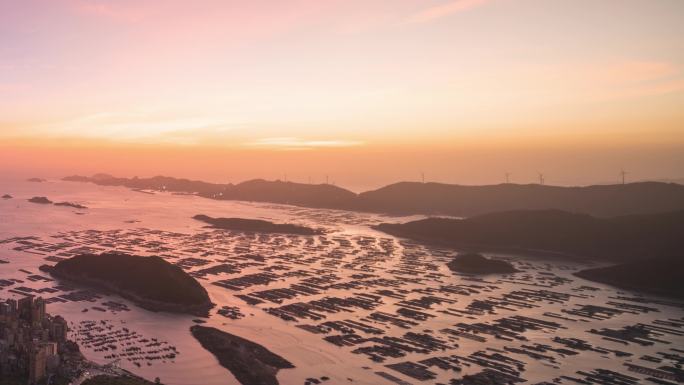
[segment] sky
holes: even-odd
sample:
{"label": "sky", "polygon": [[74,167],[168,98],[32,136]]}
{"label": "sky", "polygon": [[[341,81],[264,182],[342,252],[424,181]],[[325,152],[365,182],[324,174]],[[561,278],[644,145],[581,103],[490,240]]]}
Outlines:
{"label": "sky", "polygon": [[339,184],[359,191],[400,180],[418,180],[423,172],[429,181],[470,184],[501,183],[507,171],[514,183],[534,183],[543,172],[547,183],[566,185],[615,182],[624,168],[632,180],[684,178],[684,1],[678,0],[225,0],[0,0],[0,171],[3,175],[52,177],[103,172],[124,176],[168,175],[226,182],[257,178],[320,182],[327,176]]}

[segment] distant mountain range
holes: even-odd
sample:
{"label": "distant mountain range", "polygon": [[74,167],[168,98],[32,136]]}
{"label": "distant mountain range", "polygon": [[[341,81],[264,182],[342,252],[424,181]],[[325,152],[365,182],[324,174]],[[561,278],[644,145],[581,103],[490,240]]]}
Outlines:
{"label": "distant mountain range", "polygon": [[358,194],[342,188],[327,184],[308,184],[257,179],[235,184],[219,184],[160,176],[149,178],[119,178],[104,174],[99,174],[92,177],[72,176],[62,179],[67,181],[96,183],[100,185],[123,186],[131,188],[196,194],[208,198],[222,200],[242,200],[296,205],[305,207],[338,209],[404,215],[418,214],[466,217],[487,213],[512,210],[536,210],[555,209],[604,217],[672,211],[684,209],[684,185],[658,182],[643,182],[613,185],[601,185],[578,187],[566,187],[531,184],[506,184],[479,186],[469,186],[432,183],[400,182],[379,189]]}
{"label": "distant mountain range", "polygon": [[356,198],[356,193],[328,184],[305,184],[277,181],[269,181],[258,179],[248,181],[237,184],[215,184],[206,182],[160,176],[148,178],[118,178],[104,174],[98,174],[92,177],[74,176],[62,178],[66,181],[79,182],[88,182],[108,186],[123,186],[127,188],[197,194],[203,197],[220,200],[237,200],[276,203],[321,208],[344,208]]}

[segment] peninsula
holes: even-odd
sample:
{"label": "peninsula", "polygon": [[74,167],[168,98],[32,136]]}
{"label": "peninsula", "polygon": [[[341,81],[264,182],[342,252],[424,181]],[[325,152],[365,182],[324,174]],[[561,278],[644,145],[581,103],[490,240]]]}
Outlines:
{"label": "peninsula", "polygon": [[216,357],[221,365],[229,370],[242,385],[278,385],[279,383],[276,377],[277,372],[281,369],[295,368],[290,362],[260,345],[250,341],[215,328],[196,325],[190,329],[193,336],[199,341],[202,346]]}
{"label": "peninsula", "polygon": [[648,260],[636,261],[612,266],[582,270],[573,275],[589,280],[603,283],[626,289],[636,290],[658,295],[674,297],[684,300],[684,287],[682,283],[684,279],[684,258],[659,258]]}
{"label": "peninsula", "polygon": [[681,230],[684,226],[684,211],[662,213],[601,218],[555,210],[521,210],[488,214],[464,219],[431,218],[399,224],[382,223],[374,228],[393,235],[426,242],[440,244],[466,250],[502,250],[514,252],[539,253],[558,256],[620,261],[679,256],[684,248],[684,239],[681,235]]}
{"label": "peninsula", "polygon": [[322,231],[304,226],[292,224],[279,224],[263,220],[236,218],[213,218],[202,214],[193,216],[193,219],[207,223],[213,227],[219,229],[232,230],[248,232],[281,233],[285,234],[308,235],[314,235],[321,234]]}
{"label": "peninsula", "polygon": [[449,246],[462,250],[497,250],[527,254],[538,253],[559,258],[580,258],[618,263],[614,266],[586,270],[575,273],[578,277],[629,289],[635,289],[657,294],[684,297],[681,284],[684,280],[684,238],[681,233],[684,226],[684,211],[602,218],[553,210],[548,211],[513,211],[490,214],[464,219],[432,218],[400,224],[380,224],[374,228],[390,234],[419,241]]}
{"label": "peninsula", "polygon": [[215,305],[211,303],[207,292],[198,282],[179,267],[171,264],[159,257],[144,257],[110,252],[101,254],[82,254],[59,262],[54,266],[43,265],[40,269],[48,272],[55,277],[98,288],[113,292],[136,303],[147,310],[186,313],[202,316],[207,316],[210,309]]}

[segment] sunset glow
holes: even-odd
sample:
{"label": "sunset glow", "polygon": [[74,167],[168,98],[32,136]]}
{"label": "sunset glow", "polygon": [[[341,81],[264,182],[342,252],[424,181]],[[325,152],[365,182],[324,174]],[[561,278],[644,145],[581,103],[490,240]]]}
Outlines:
{"label": "sunset glow", "polygon": [[684,384],[684,216],[684,0],[0,0],[0,385],[339,385]]}
{"label": "sunset glow", "polygon": [[218,180],[240,180],[255,177],[276,178],[286,173],[297,179],[336,173],[338,182],[353,187],[377,186],[392,179],[415,179],[422,169],[434,180],[456,183],[499,183],[506,169],[528,183],[542,167],[557,184],[613,181],[621,167],[629,168],[636,179],[680,177],[684,156],[684,3],[674,0],[557,1],[553,0],[227,1],[54,0],[0,0],[0,160],[4,169],[48,170],[55,175],[103,171],[128,175],[169,174]]}

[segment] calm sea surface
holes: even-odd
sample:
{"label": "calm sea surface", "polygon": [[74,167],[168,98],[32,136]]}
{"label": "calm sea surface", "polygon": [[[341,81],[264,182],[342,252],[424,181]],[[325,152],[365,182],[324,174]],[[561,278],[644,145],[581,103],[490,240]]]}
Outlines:
{"label": "calm sea surface", "polygon": [[[72,338],[79,340],[86,357],[101,364],[119,359],[122,367],[150,379],[158,377],[167,385],[238,384],[234,377],[194,340],[189,331],[196,317],[147,311],[120,297],[102,294],[90,300],[57,298],[83,288],[64,288],[37,269],[40,265],[84,251],[118,250],[141,255],[160,255],[198,277],[217,305],[206,324],[259,343],[293,363],[297,368],[279,371],[278,378],[282,384],[303,384],[307,378],[330,377],[329,383],[392,384],[383,373],[409,383],[421,382],[387,365],[423,361],[432,357],[477,357],[477,352],[499,353],[521,362],[520,376],[533,383],[601,368],[645,378],[627,370],[626,362],[652,368],[673,364],[668,360],[657,363],[640,359],[644,355],[655,356],[672,348],[684,349],[684,329],[657,322],[670,319],[681,323],[684,312],[681,305],[660,297],[635,298],[638,293],[621,292],[611,287],[574,278],[572,272],[587,266],[548,260],[517,257],[515,263],[523,272],[505,277],[488,277],[478,280],[453,274],[444,266],[454,252],[412,244],[373,230],[368,226],[382,222],[403,222],[417,217],[395,217],[244,202],[219,202],[188,195],[137,192],[125,188],[56,181],[36,183],[0,179],[0,194],[11,194],[13,199],[0,200],[0,259],[10,263],[0,263],[0,298],[20,297],[22,291],[52,299],[47,312],[64,316],[72,324]],[[325,236],[306,237],[215,231],[192,219],[197,214],[224,217],[256,218],[327,228]],[[486,343],[447,332],[460,324],[491,323],[515,315],[556,323],[556,327],[527,328],[508,340],[482,333]],[[638,323],[661,326],[681,333],[663,332],[652,345],[609,341],[587,331],[594,329],[617,329]],[[410,332],[429,337],[431,342],[377,363],[367,351],[354,350],[374,345],[372,338],[395,337],[405,339]],[[566,347],[552,341],[555,336],[579,338],[604,351],[583,351],[576,355],[565,355],[552,350],[542,353],[551,360],[511,351],[541,344],[558,349]],[[483,370],[482,364],[460,359],[461,373],[423,363],[434,376],[426,383],[446,383],[449,379]],[[328,322],[349,327],[368,341],[339,347],[323,338],[350,332],[320,325]],[[293,310],[286,305],[315,302],[320,307],[287,322],[276,315]],[[67,201],[87,205],[87,210],[29,203],[29,197],[44,196],[55,202]],[[387,314],[407,322],[401,325],[369,316],[374,313]],[[225,305],[242,316],[236,320],[216,313]],[[335,300],[351,298],[369,301],[366,308]],[[248,295],[264,302],[250,305],[235,295]],[[609,309],[588,315],[586,305],[594,305]],[[97,345],[97,336],[119,336],[103,345]],[[310,292],[296,291],[290,298],[285,295],[304,284]],[[632,356],[618,356],[610,350],[629,352]],[[244,276],[253,277],[247,281],[225,281]],[[224,265],[223,272],[202,271]],[[114,308],[107,302],[119,303],[128,310]],[[174,357],[157,358],[176,350]],[[334,306],[321,311],[321,303]],[[221,280],[231,287],[215,285]]]}

